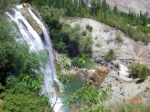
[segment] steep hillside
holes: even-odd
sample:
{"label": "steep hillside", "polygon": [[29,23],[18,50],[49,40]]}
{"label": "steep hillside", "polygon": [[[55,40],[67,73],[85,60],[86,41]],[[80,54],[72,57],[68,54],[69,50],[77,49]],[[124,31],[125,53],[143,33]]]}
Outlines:
{"label": "steep hillside", "polygon": [[120,31],[116,29],[102,23],[95,20],[90,19],[86,18],[78,18],[74,19],[66,20],[68,21],[66,22],[72,26],[76,25],[74,24],[78,24],[81,26],[82,30],[86,30],[86,25],[90,25],[93,27],[92,32],[87,32],[92,35],[94,43],[93,48],[93,58],[97,58],[98,57],[103,56],[111,49],[112,49],[116,52],[117,58],[117,59],[122,61],[123,59],[124,61],[135,60],[142,62],[140,63],[145,63],[148,65],[149,65],[150,59],[148,58],[149,56],[149,51],[150,47],[148,43],[148,45],[144,45],[144,43],[140,42],[136,42]]}
{"label": "steep hillside", "polygon": [[150,0],[106,0],[111,7],[112,7],[117,4],[118,8],[119,8],[119,10],[126,12],[130,11],[129,10],[129,9],[136,12],[140,12],[141,9],[143,12],[148,11],[150,14]]}
{"label": "steep hillside", "polygon": [[[126,66],[133,62],[139,62],[145,64],[149,67],[150,67],[150,63],[149,54],[150,45],[145,45],[145,44],[141,42],[137,42],[131,39],[126,35],[120,31],[116,29],[102,23],[95,20],[90,19],[86,18],[76,18],[72,19],[65,19],[64,21],[72,26],[76,25],[74,24],[79,24],[82,29],[82,30],[86,30],[86,27],[88,24],[93,27],[91,32],[87,31],[93,38],[94,43],[93,46],[93,60],[94,60],[99,63],[103,66],[108,66],[112,69],[110,69],[110,73],[108,75],[104,80],[101,86],[101,88],[105,87],[106,85],[111,84],[112,86],[111,93],[110,97],[108,101],[110,104],[116,102],[122,102],[123,97],[124,98],[135,98],[140,99],[141,102],[150,102],[149,91],[150,90],[148,86],[150,79],[150,77],[147,77],[147,78],[143,83],[137,84],[137,79],[135,80],[128,80],[131,78],[125,78],[117,74],[124,74],[124,72],[121,73],[120,71],[113,66],[114,64],[115,66],[119,63]],[[111,49],[114,51],[116,55],[116,59],[110,63],[105,62],[104,60],[105,54]],[[88,74],[88,72],[85,73]]]}

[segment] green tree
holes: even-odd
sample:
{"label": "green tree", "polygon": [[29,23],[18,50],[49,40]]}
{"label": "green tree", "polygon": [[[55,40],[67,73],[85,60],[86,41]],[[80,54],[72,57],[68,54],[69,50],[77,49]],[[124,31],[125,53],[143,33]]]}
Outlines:
{"label": "green tree", "polygon": [[16,41],[15,39],[17,32],[13,32],[14,30],[10,27],[11,24],[7,22],[5,17],[0,16],[0,22],[1,20],[0,29],[0,58],[0,81],[4,86],[7,77],[10,75],[13,75],[18,76],[23,73],[24,74],[34,75],[37,73],[34,71],[39,69],[39,66],[45,66],[38,61],[45,59],[46,59],[46,55],[43,53],[38,54],[33,52],[29,52],[27,45],[25,45]]}
{"label": "green tree", "polygon": [[84,53],[90,56],[91,54],[92,56],[92,47],[94,42],[93,41],[91,36],[88,36],[84,38],[83,36],[79,41],[79,51],[80,53]]}
{"label": "green tree", "polygon": [[117,15],[118,12],[117,5],[115,5],[114,7],[114,11]]}
{"label": "green tree", "polygon": [[107,5],[106,0],[103,0],[102,3],[102,9],[104,12],[108,10],[109,8],[108,3]]}
{"label": "green tree", "polygon": [[107,97],[107,92],[109,91],[110,87],[109,85],[104,91],[100,91],[97,89],[95,89],[87,84],[84,84],[84,86],[76,91],[71,98],[67,100],[64,103],[67,105],[71,105],[69,106],[80,104],[80,106],[79,111],[86,112],[111,112],[111,110],[107,108],[105,108],[104,104],[103,106],[103,102]]}
{"label": "green tree", "polygon": [[[42,112],[46,110],[49,112],[50,112],[50,110],[48,102],[45,96],[39,96],[38,94],[39,90],[31,88],[31,85],[29,85],[24,81],[20,80],[20,77],[10,76],[7,78],[6,91],[1,94],[0,97],[3,101],[2,105],[1,103],[0,105],[0,109],[4,111],[3,112],[13,111],[18,112]],[[37,80],[35,80],[35,82],[41,84],[39,85],[43,84]]]}
{"label": "green tree", "polygon": [[12,29],[11,28],[10,24],[7,22],[5,17],[1,16],[0,17],[0,41],[1,39],[0,44],[0,58],[1,56],[0,61],[0,81],[3,85],[5,82],[5,80],[7,76],[11,71],[10,66],[15,66],[11,64],[10,64],[14,57],[15,57],[16,49],[17,46],[14,38],[14,33]]}

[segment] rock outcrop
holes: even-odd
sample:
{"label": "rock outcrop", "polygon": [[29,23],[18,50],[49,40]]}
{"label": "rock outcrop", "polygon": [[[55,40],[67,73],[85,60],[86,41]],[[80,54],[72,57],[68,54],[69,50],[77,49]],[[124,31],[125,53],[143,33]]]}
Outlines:
{"label": "rock outcrop", "polygon": [[43,34],[43,31],[42,30],[37,23],[30,14],[28,10],[28,8],[32,7],[28,4],[26,3],[25,3],[21,6],[23,7],[18,7],[23,16],[24,16],[33,28],[42,38]]}
{"label": "rock outcrop", "polygon": [[93,75],[89,77],[87,81],[89,84],[90,85],[95,88],[100,86],[100,85],[103,81],[109,72],[111,70],[107,67],[101,67],[103,68],[99,68],[92,74]]}
{"label": "rock outcrop", "polygon": [[148,103],[149,105],[150,101],[150,90],[149,86],[150,82],[150,76],[147,77],[145,81],[137,84],[137,80],[127,81],[119,77],[118,76],[118,72],[116,71],[110,71],[110,72],[102,83],[100,87],[103,91],[103,88],[107,87],[110,83],[111,87],[112,85],[111,90],[109,94],[109,97],[107,101],[104,103],[107,105],[116,104],[114,103],[120,102],[118,103],[124,102],[123,99],[141,99],[139,100],[143,103]]}

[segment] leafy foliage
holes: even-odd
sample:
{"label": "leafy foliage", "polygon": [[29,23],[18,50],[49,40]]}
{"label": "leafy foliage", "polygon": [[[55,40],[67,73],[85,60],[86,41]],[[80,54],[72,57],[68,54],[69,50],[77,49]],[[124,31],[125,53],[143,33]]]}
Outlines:
{"label": "leafy foliage", "polygon": [[16,48],[18,47],[15,41],[14,36],[14,32],[12,32],[13,30],[11,28],[10,24],[7,22],[5,17],[1,16],[0,17],[0,22],[1,20],[0,29],[0,55],[1,59],[0,57],[0,81],[3,85],[5,82],[5,80],[9,73],[16,71],[19,71],[16,68],[16,66],[20,65],[17,63],[18,64],[10,63],[16,61],[16,58],[18,58],[17,55]]}
{"label": "leafy foliage", "polygon": [[61,56],[61,60],[56,63],[56,69],[59,81],[63,83],[65,85],[71,84],[69,83],[73,80],[73,76],[71,70],[71,64],[68,60],[68,59],[67,55],[63,54]]}
{"label": "leafy foliage", "polygon": [[99,91],[98,89],[95,89],[87,84],[84,84],[84,86],[76,91],[71,98],[65,101],[64,103],[68,105],[74,105],[78,104],[82,105],[80,107],[82,108],[80,108],[82,112],[88,112],[86,111],[93,112],[101,112],[99,111],[106,112],[111,112],[110,109],[106,109],[103,105],[102,103],[107,97],[107,92],[109,91],[110,87],[110,86],[103,91]]}
{"label": "leafy foliage", "polygon": [[133,78],[141,78],[139,79],[143,80],[148,76],[150,75],[150,69],[145,66],[145,65],[138,63],[131,63],[130,67],[129,65],[130,72]]}
{"label": "leafy foliage", "polygon": [[92,32],[93,27],[91,25],[87,24],[86,27],[86,29],[90,32]]}
{"label": "leafy foliage", "polygon": [[83,30],[82,33],[83,36],[86,36],[87,35],[87,31],[85,30]]}
{"label": "leafy foliage", "polygon": [[22,0],[1,0],[0,3],[0,13],[3,14],[6,9],[13,4],[18,3]]}
{"label": "leafy foliage", "polygon": [[90,61],[90,60],[86,54],[80,54],[82,55],[78,57],[74,57],[72,60],[72,65],[75,66],[76,66],[80,68],[85,67],[85,65],[88,64],[86,63]]}
{"label": "leafy foliage", "polygon": [[[11,111],[20,112],[26,112],[24,111],[31,112],[42,112],[47,109],[47,111],[49,107],[46,100],[45,96],[38,97],[40,96],[38,95],[39,89],[35,91],[34,87],[31,86],[28,81],[22,81],[18,78],[13,76],[9,76],[7,80],[7,84],[6,87],[7,87],[6,91],[1,94],[0,98],[3,99],[3,103],[0,105],[1,109],[5,112]],[[41,84],[38,80],[34,80],[34,85],[36,86],[40,84],[41,86]],[[31,80],[30,83],[32,82]]]}
{"label": "leafy foliage", "polygon": [[83,36],[81,31],[79,30],[81,29],[79,25],[77,25],[77,24],[73,27],[70,26],[65,24],[64,26],[63,24],[58,21],[60,20],[55,19],[51,19],[50,16],[46,16],[48,15],[44,16],[44,19],[49,28],[49,32],[51,32],[51,38],[53,42],[54,46],[54,47],[57,51],[62,53],[66,53],[70,56],[72,57],[80,55],[81,53],[92,54],[92,47],[93,43],[92,38],[90,35],[86,36]]}
{"label": "leafy foliage", "polygon": [[[16,41],[15,39],[16,35],[9,22],[7,22],[6,18],[0,15],[0,23],[1,21],[0,28],[0,58],[0,86],[0,90],[1,94],[0,97],[3,101],[3,102],[0,106],[0,110],[4,111],[5,112],[11,111],[20,112],[26,112],[24,111],[31,112],[35,112],[39,111],[43,112],[45,109],[50,110],[46,107],[48,107],[47,101],[44,96],[39,97],[38,93],[41,89],[43,80],[43,74],[38,71],[40,66],[45,66],[47,57],[46,56],[45,51],[42,51],[38,54],[33,52],[29,52],[28,47],[25,45]],[[39,63],[41,59],[45,63]]]}

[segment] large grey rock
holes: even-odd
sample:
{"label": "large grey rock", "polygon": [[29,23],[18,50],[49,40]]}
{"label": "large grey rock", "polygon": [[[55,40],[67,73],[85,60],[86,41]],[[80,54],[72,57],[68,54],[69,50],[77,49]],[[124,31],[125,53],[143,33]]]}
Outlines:
{"label": "large grey rock", "polygon": [[123,64],[119,64],[119,75],[121,75],[125,77],[129,77],[129,72],[128,68],[124,65]]}

